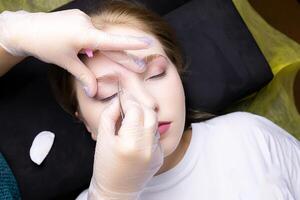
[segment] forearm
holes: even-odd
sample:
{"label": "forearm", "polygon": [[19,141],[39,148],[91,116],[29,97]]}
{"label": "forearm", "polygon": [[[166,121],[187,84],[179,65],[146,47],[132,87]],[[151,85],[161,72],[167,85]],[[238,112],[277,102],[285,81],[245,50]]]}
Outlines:
{"label": "forearm", "polygon": [[10,54],[0,45],[0,77],[4,75],[7,72],[15,65],[23,60],[26,57],[17,57]]}

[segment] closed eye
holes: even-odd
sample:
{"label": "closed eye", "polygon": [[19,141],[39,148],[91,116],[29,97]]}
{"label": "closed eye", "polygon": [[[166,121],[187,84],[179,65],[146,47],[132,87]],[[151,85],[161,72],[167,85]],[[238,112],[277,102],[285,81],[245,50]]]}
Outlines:
{"label": "closed eye", "polygon": [[162,77],[166,75],[166,71],[165,71],[160,74],[150,77],[149,79],[157,78]]}
{"label": "closed eye", "polygon": [[102,99],[100,99],[101,102],[105,102],[109,101],[115,97],[115,95],[116,97],[118,93],[115,93],[115,94],[109,97]]}
{"label": "closed eye", "polygon": [[[109,97],[102,99],[99,100],[102,102],[107,102],[111,100],[112,99],[117,96],[118,93],[115,93],[115,94]],[[162,77],[166,75],[166,71],[165,71],[160,74],[150,77],[149,79],[158,78]]]}

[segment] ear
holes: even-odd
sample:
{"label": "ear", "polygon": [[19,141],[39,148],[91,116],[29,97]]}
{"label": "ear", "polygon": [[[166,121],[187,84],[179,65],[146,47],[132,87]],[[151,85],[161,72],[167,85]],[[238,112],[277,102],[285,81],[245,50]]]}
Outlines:
{"label": "ear", "polygon": [[94,133],[90,127],[79,113],[77,110],[75,113],[76,118],[77,118],[84,123],[85,126],[88,131],[91,135],[92,139],[96,141],[97,135],[98,134]]}

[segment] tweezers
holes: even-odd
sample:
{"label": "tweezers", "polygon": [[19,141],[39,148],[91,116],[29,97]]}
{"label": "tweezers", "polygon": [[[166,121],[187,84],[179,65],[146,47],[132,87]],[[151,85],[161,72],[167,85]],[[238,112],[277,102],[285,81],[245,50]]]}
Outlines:
{"label": "tweezers", "polygon": [[124,113],[121,102],[120,95],[121,90],[120,86],[120,82],[118,78],[118,98],[120,107],[121,117],[123,121],[124,117]]}

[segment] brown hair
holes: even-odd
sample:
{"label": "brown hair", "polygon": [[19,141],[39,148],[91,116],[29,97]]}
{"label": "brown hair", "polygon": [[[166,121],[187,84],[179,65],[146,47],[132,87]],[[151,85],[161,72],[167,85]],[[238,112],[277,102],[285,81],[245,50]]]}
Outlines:
{"label": "brown hair", "polygon": [[[174,64],[182,80],[187,67],[184,63],[184,58],[174,32],[171,28],[160,16],[146,8],[142,5],[134,1],[108,0],[102,2],[96,9],[87,13],[91,17],[93,25],[98,29],[102,29],[109,25],[125,25],[131,27],[137,27],[141,30],[154,36],[162,45],[163,49],[168,57]],[[75,117],[75,113],[78,109],[78,102],[76,97],[76,93],[74,85],[74,77],[67,71],[59,67],[51,67],[49,70],[49,77],[52,90],[56,99],[62,108],[68,113]],[[216,116],[210,113],[200,111],[188,108],[186,115],[186,121],[184,130],[190,127],[192,122],[200,122]],[[79,54],[79,57],[82,61],[83,56]]]}

